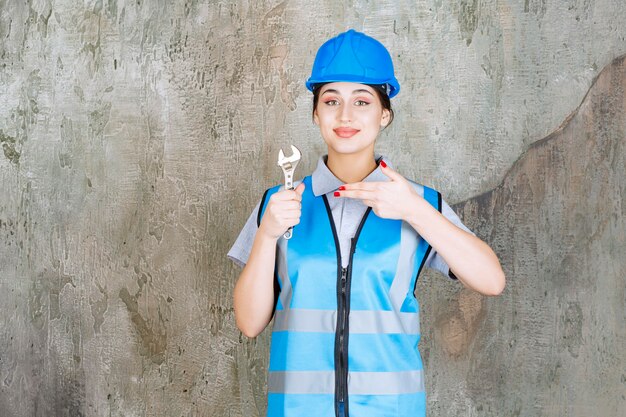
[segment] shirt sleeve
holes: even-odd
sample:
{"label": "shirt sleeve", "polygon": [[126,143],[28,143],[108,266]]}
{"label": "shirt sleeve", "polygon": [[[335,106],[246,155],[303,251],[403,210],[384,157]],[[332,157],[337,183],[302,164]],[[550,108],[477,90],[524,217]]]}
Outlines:
{"label": "shirt sleeve", "polygon": [[247,220],[239,235],[227,254],[228,259],[229,258],[238,265],[242,267],[247,263],[258,228],[257,222],[258,212],[261,201],[259,201]]}
{"label": "shirt sleeve", "polygon": [[[425,267],[435,269],[451,279],[457,279],[442,256],[437,253],[433,247],[425,263]],[[448,204],[442,199],[442,214],[451,222],[456,226],[469,233],[475,236],[473,232],[464,225],[458,216]]]}

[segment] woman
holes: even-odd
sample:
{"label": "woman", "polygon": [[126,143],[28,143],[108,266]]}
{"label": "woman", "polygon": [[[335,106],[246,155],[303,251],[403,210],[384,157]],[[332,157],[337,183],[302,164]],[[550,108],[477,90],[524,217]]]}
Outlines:
{"label": "woman", "polygon": [[[237,326],[247,337],[256,337],[274,317],[268,381],[268,416],[335,416],[340,417],[425,416],[426,401],[421,358],[417,348],[419,340],[419,306],[414,294],[416,280],[424,266],[436,269],[482,294],[497,295],[504,289],[505,278],[497,258],[491,249],[464,226],[437,191],[408,180],[392,169],[386,158],[375,154],[374,147],[379,131],[390,124],[394,116],[389,100],[400,91],[390,55],[379,41],[351,29],[327,41],[318,50],[307,86],[313,93],[313,117],[328,148],[328,154],[320,158],[316,169],[291,191],[279,186],[268,188],[227,256],[244,266],[234,290],[234,303]],[[281,236],[292,225],[293,235],[288,241]]]}

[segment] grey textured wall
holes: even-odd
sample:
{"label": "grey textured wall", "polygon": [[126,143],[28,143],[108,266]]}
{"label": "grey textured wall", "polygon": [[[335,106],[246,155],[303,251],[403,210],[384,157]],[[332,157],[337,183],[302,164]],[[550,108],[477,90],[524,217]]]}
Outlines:
{"label": "grey textured wall", "polygon": [[377,36],[393,53],[402,90],[394,102],[398,117],[377,144],[405,176],[439,188],[467,222],[500,255],[509,282],[502,297],[484,298],[429,272],[418,285],[424,328],[421,346],[425,361],[431,416],[621,416],[626,406],[625,194],[626,68],[620,56],[626,52],[626,4],[616,0],[577,0],[370,2],[280,2],[0,0],[0,335],[0,416],[259,416],[263,414],[269,333],[251,340],[240,335],[233,322],[232,289],[239,271],[224,256],[263,190],[281,179],[275,160],[278,149],[294,142],[305,154],[298,175],[310,172],[325,147],[310,119],[310,95],[303,86],[318,45],[328,37],[351,26]]}

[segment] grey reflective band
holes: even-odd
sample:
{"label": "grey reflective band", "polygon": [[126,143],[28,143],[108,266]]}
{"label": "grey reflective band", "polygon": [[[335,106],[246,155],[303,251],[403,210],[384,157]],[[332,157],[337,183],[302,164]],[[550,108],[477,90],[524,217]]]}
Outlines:
{"label": "grey reflective band", "polygon": [[272,331],[287,331],[310,332],[334,333],[336,324],[336,310],[321,310],[299,309],[289,309],[287,310],[276,310],[274,320]]}
{"label": "grey reflective band", "polygon": [[348,393],[355,395],[372,395],[405,394],[425,391],[423,373],[420,369],[415,371],[393,372],[349,372],[348,379]]}
{"label": "grey reflective band", "polygon": [[279,296],[280,301],[283,308],[287,309],[290,307],[292,296],[292,288],[289,275],[288,276],[287,253],[287,246],[288,240],[284,239],[278,239],[277,246],[277,271],[278,275],[281,280],[281,288]]}
{"label": "grey reflective band", "polygon": [[[349,314],[349,326],[351,334],[408,334],[415,335],[420,333],[419,314],[389,311],[355,310],[351,310]],[[273,331],[319,332],[324,333],[334,333],[336,328],[336,310],[289,309],[287,310],[276,310],[274,320]]]}
{"label": "grey reflective band", "polygon": [[[412,371],[390,372],[348,372],[348,393],[355,395],[383,395],[406,394],[425,391],[423,371],[419,370]],[[273,393],[296,394],[333,394],[335,387],[335,371],[270,371],[268,377],[268,392]]]}
{"label": "grey reflective band", "polygon": [[268,392],[273,393],[298,394],[333,394],[335,386],[335,373],[333,369],[332,371],[270,371],[268,375]]}
{"label": "grey reflective band", "polygon": [[396,310],[400,310],[410,290],[410,283],[413,277],[415,262],[415,255],[417,251],[419,239],[415,230],[411,225],[406,222],[402,222],[401,228],[400,247],[400,253],[398,257],[398,261],[396,267],[396,272],[389,291],[391,302]]}

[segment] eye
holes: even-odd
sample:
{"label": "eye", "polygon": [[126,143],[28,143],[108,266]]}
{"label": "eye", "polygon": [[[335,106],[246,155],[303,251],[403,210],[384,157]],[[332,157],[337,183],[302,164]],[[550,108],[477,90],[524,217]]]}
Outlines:
{"label": "eye", "polygon": [[338,104],[338,100],[334,99],[328,99],[330,100],[326,100],[325,99],[324,104],[331,106],[334,106]]}
{"label": "eye", "polygon": [[370,103],[364,100],[356,100],[355,103],[355,105],[360,106],[365,106],[370,104]]}

